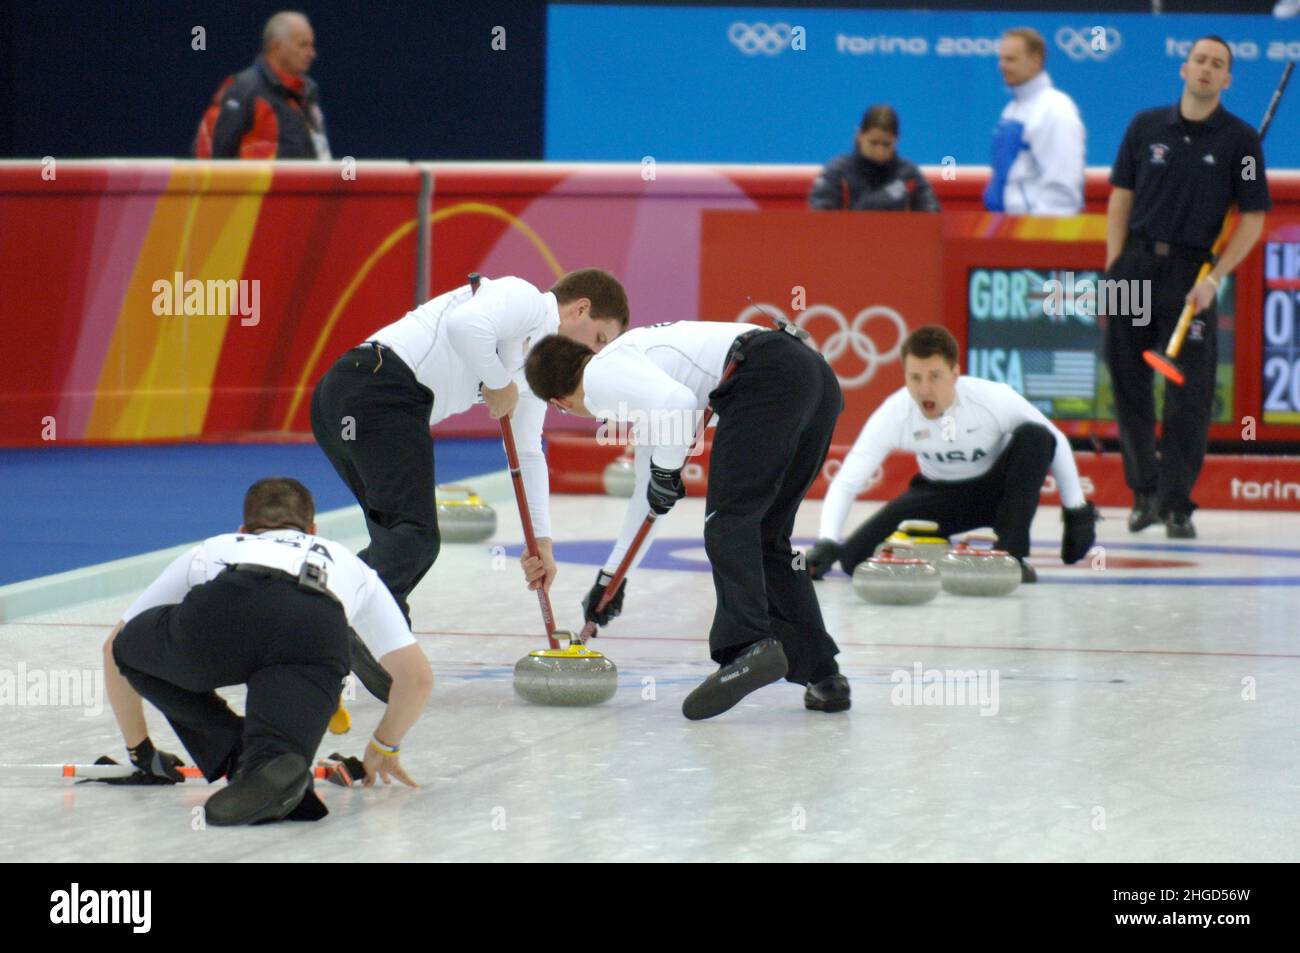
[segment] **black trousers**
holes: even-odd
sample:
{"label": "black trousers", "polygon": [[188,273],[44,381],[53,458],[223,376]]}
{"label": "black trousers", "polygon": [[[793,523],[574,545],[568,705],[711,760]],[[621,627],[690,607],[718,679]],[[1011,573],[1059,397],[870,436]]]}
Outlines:
{"label": "black trousers", "polygon": [[1055,453],[1055,436],[1045,427],[1038,424],[1021,424],[1013,433],[1010,442],[987,473],[974,479],[955,481],[932,481],[917,473],[904,493],[880,509],[850,536],[841,551],[840,565],[851,575],[859,564],[872,556],[875,550],[905,519],[924,519],[939,523],[939,535],[948,536],[982,526],[993,526],[1001,548],[1020,559],[1029,555],[1029,529],[1039,504],[1041,489]]}
{"label": "black trousers", "polygon": [[801,560],[797,561],[789,542],[798,508],[822,468],[844,400],[834,373],[820,356],[790,335],[775,331],[757,335],[741,344],[743,360],[731,377],[709,396],[719,420],[712,446],[706,506],[705,545],[712,567],[717,602],[709,643],[714,661],[727,662],[738,647],[772,636],[781,642],[789,663],[787,680],[804,685],[838,672],[834,656],[840,651],[825,628],[811,578]]}
{"label": "black trousers", "polygon": [[1162,432],[1157,453],[1152,369],[1141,357],[1146,348],[1162,352],[1171,336],[1203,259],[1192,257],[1156,256],[1141,239],[1131,237],[1105,277],[1115,280],[1151,281],[1151,310],[1146,325],[1136,325],[1134,315],[1107,316],[1105,350],[1112,383],[1126,482],[1135,493],[1155,494],[1160,514],[1190,514],[1195,508],[1191,495],[1206,453],[1214,397],[1217,360],[1217,312],[1214,305],[1196,315],[1177,360],[1187,379],[1183,386],[1165,383]]}
{"label": "black trousers", "polygon": [[317,442],[363,508],[371,544],[357,555],[379,574],[410,624],[409,596],[436,560],[441,546],[436,514],[433,443],[428,424],[434,395],[391,350],[362,346],[348,351],[327,372],[315,388],[311,404],[311,424]]}
{"label": "black trousers", "polygon": [[[351,655],[348,628],[342,608],[328,596],[302,591],[290,581],[229,569],[210,582],[192,588],[180,604],[149,609],[129,621],[113,642],[113,656],[122,674],[140,695],[163,712],[196,765],[211,782],[236,765],[241,774],[289,751],[301,755],[311,764],[337,705]],[[236,715],[214,689],[246,683],[245,716]]]}

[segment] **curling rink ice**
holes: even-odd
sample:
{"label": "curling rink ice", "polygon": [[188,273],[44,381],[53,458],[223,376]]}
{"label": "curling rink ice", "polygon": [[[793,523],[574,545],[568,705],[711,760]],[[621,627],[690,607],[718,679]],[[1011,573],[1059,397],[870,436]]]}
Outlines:
{"label": "curling rink ice", "polygon": [[[801,688],[784,682],[763,689],[720,718],[692,724],[680,715],[681,699],[712,667],[705,643],[714,597],[702,546],[703,501],[688,498],[666,521],[647,563],[630,581],[624,614],[594,643],[620,666],[619,690],[611,703],[588,709],[541,708],[519,701],[510,687],[514,661],[543,642],[536,598],[523,589],[515,558],[522,535],[510,500],[497,498],[499,544],[449,545],[412,599],[416,632],[438,680],[427,711],[403,742],[403,761],[421,789],[318,787],[332,814],[321,823],[201,830],[195,811],[216,787],[123,788],[12,774],[0,775],[0,854],[8,861],[387,861],[1295,861],[1300,860],[1300,514],[1197,513],[1200,540],[1168,542],[1159,526],[1133,537],[1115,508],[1098,527],[1106,567],[1063,568],[1058,559],[1060,510],[1040,509],[1032,536],[1040,583],[995,600],[942,595],[922,607],[873,607],[859,601],[843,573],[817,587],[854,694],[849,714],[805,712]],[[96,669],[102,641],[132,596],[121,596],[0,625],[0,668]],[[83,761],[124,752],[105,700],[102,711],[29,704],[0,709],[0,762]],[[560,626],[580,626],[579,603],[622,520],[623,500],[560,496],[554,507],[561,573],[552,594]],[[351,735],[325,737],[321,752],[359,753],[382,708],[358,686]],[[966,701],[925,685],[946,672],[977,673]],[[163,749],[182,751],[160,714],[148,707],[153,739]],[[811,543],[821,503],[809,502],[800,514],[797,538]],[[858,502],[855,521],[879,504]],[[243,690],[226,692],[238,708]]]}

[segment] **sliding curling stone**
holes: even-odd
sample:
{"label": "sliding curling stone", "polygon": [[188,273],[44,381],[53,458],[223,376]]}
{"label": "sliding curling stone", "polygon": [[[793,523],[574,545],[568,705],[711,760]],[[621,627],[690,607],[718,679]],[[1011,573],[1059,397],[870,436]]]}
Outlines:
{"label": "sliding curling stone", "polygon": [[444,485],[436,488],[435,499],[439,531],[442,541],[452,543],[470,543],[484,541],[492,537],[496,530],[497,518],[495,510],[469,488],[461,485]]}
{"label": "sliding curling stone", "polygon": [[874,555],[879,555],[888,546],[910,546],[912,555],[935,564],[952,548],[948,539],[938,535],[939,523],[926,520],[905,520],[900,523],[896,531],[877,547]]}
{"label": "sliding curling stone", "polygon": [[880,554],[859,564],[853,573],[852,584],[856,594],[868,603],[890,605],[916,605],[928,602],[937,596],[942,586],[939,571],[927,560],[912,556],[907,547],[886,545]]}
{"label": "sliding curling stone", "polygon": [[556,630],[556,640],[567,639],[569,644],[565,648],[536,650],[518,661],[515,667],[513,682],[515,693],[528,702],[551,706],[592,706],[608,701],[616,693],[618,672],[615,664],[601,653],[587,648],[573,632]]}
{"label": "sliding curling stone", "polygon": [[1021,584],[1022,574],[1020,562],[1005,551],[975,547],[968,542],[961,542],[938,562],[943,590],[952,594],[975,596],[999,596],[1009,594]]}
{"label": "sliding curling stone", "polygon": [[603,483],[606,494],[616,497],[631,498],[635,490],[636,476],[633,458],[629,456],[622,456],[609,463],[603,472]]}

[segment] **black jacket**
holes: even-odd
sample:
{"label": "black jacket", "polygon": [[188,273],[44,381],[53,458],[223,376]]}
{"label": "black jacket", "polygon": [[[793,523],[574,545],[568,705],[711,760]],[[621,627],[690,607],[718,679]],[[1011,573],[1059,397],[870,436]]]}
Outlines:
{"label": "black jacket", "polygon": [[809,206],[814,209],[842,209],[880,211],[914,211],[939,212],[940,207],[935,193],[917,166],[897,155],[884,165],[872,164],[855,151],[837,157],[827,164],[812,186],[809,196]]}
{"label": "black jacket", "polygon": [[[217,92],[200,125],[193,150],[197,158],[294,159],[316,159],[329,157],[323,119],[318,103],[318,89],[314,81],[304,76],[301,92],[288,88],[260,56],[253,65],[226,81]],[[313,131],[319,135],[324,154],[318,153]]]}

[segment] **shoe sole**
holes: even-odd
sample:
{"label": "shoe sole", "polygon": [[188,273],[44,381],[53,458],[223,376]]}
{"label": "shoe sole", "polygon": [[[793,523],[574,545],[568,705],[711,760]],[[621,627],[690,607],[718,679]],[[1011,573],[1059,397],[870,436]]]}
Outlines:
{"label": "shoe sole", "polygon": [[805,706],[807,710],[829,713],[837,713],[849,710],[851,707],[851,699],[836,700],[828,701],[816,701],[805,698]]}
{"label": "shoe sole", "polygon": [[768,639],[759,644],[765,646],[762,651],[726,666],[717,676],[712,676],[690,693],[683,702],[682,713],[689,720],[705,720],[728,711],[747,695],[784,677],[788,671],[788,663],[780,643],[772,639]]}
{"label": "shoe sole", "polygon": [[306,760],[297,754],[287,753],[276,757],[252,774],[229,783],[210,798],[205,805],[205,822],[214,826],[237,826],[279,820],[292,811],[304,796],[311,779]]}

